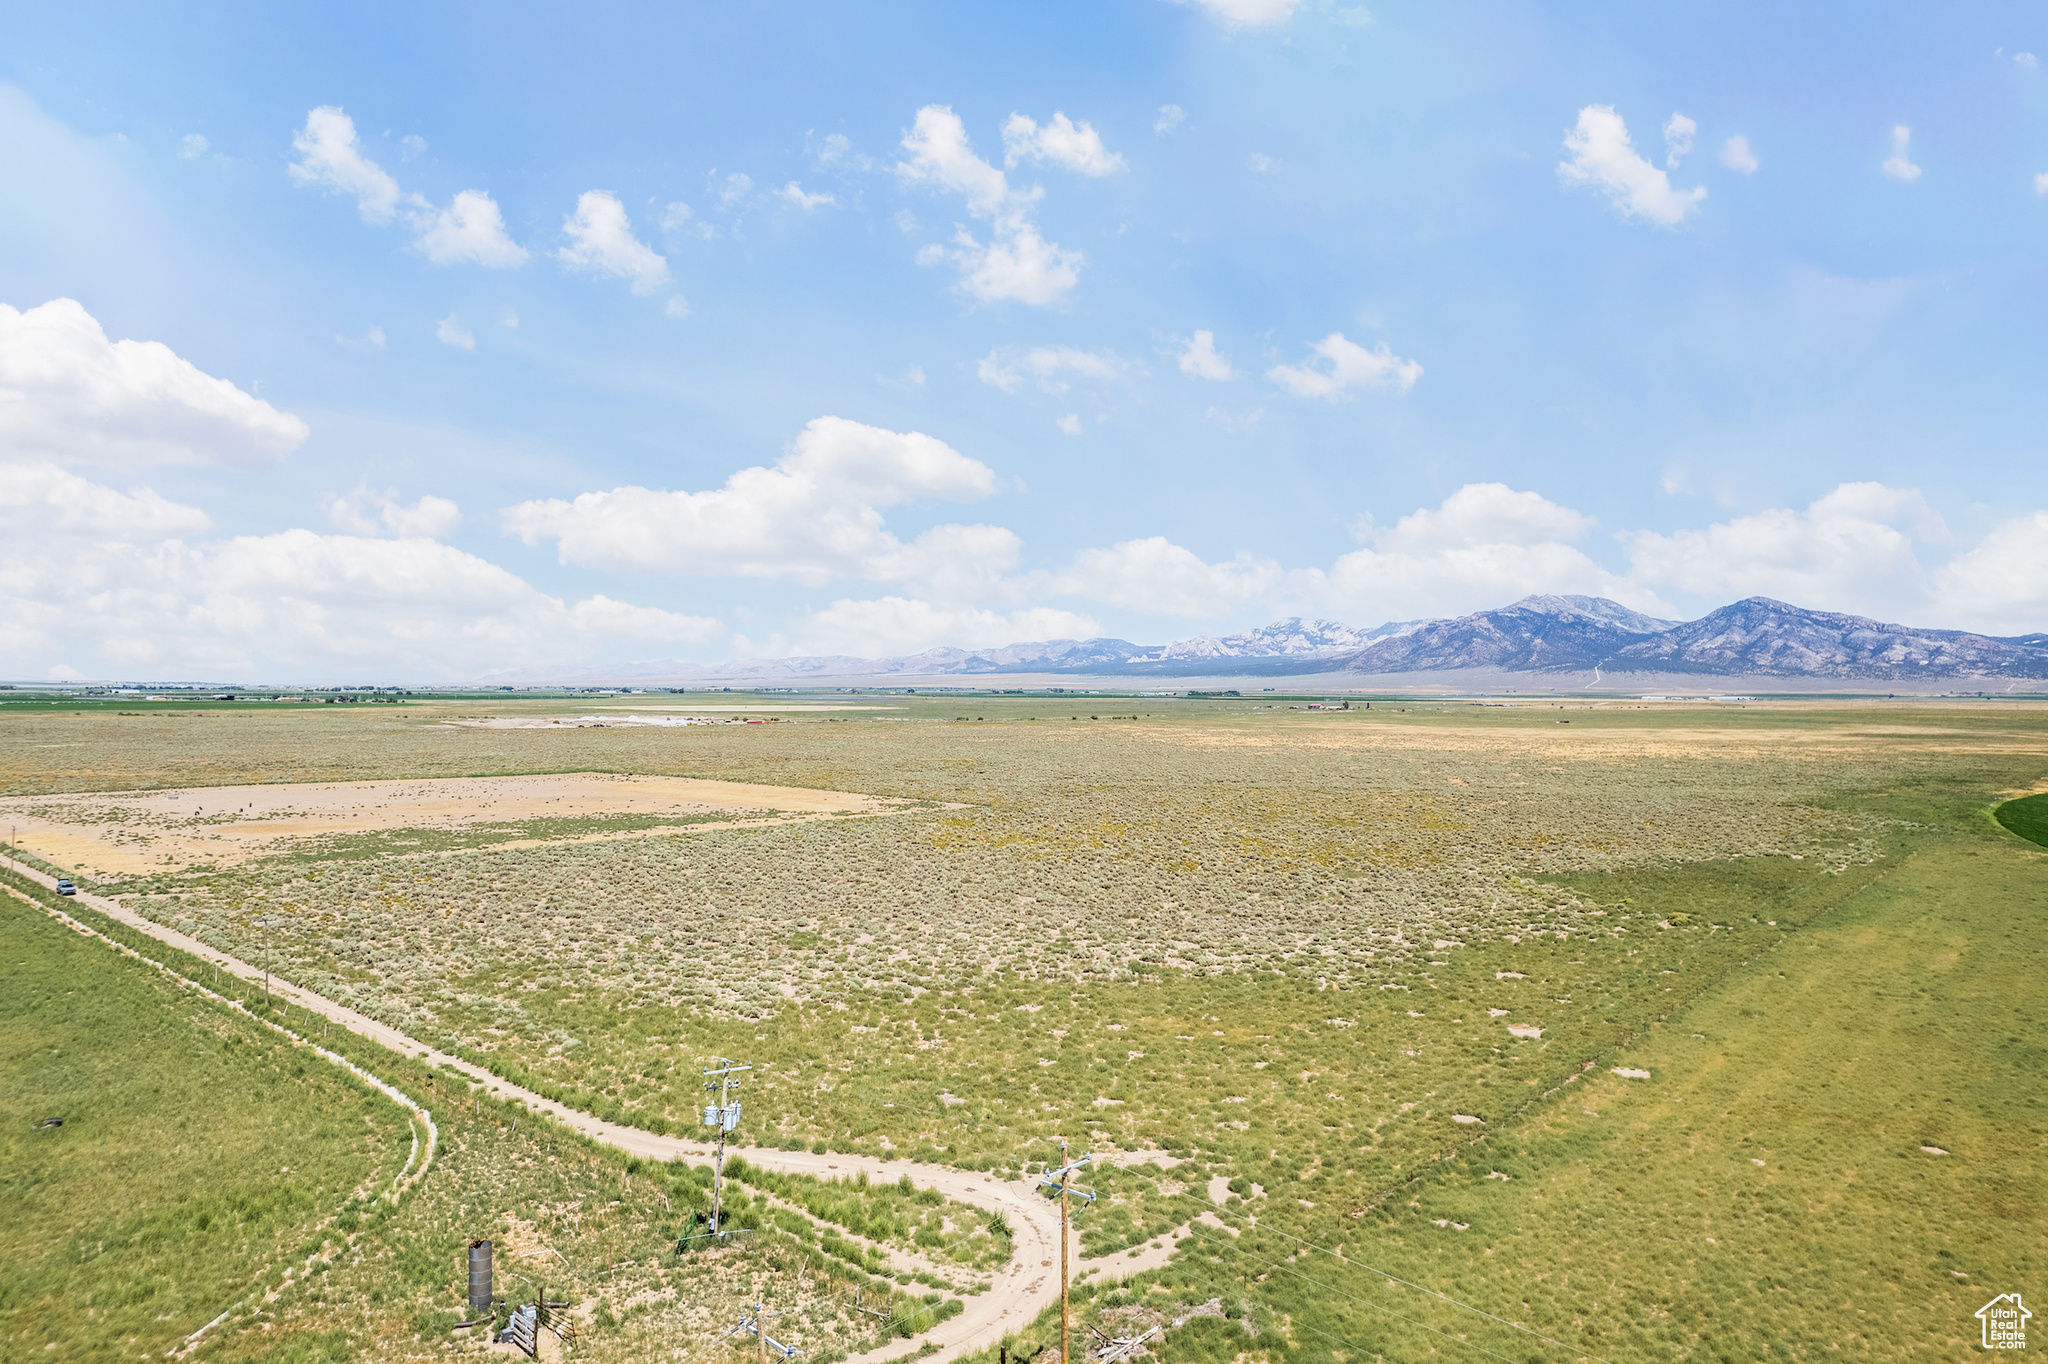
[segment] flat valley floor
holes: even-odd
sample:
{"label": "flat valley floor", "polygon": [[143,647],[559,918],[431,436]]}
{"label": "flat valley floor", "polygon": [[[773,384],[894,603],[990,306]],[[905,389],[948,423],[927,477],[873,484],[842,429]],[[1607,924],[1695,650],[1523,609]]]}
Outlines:
{"label": "flat valley floor", "polygon": [[[2048,788],[2048,706],[1995,702],[1656,704],[1543,700],[1503,707],[1392,698],[1311,713],[1265,697],[732,697],[704,718],[773,714],[774,723],[644,724],[649,698],[419,702],[381,707],[0,707],[0,813],[24,861],[577,1109],[655,1132],[697,1132],[711,1057],[751,1061],[737,1142],[1029,1178],[1060,1150],[1113,1152],[1074,1222],[1085,1264],[1076,1330],[1149,1340],[1128,1357],[1244,1364],[1402,1359],[1949,1359],[1978,1343],[1977,1309],[2000,1293],[2048,1292],[2047,852],[1994,820],[2001,802]],[[230,1016],[140,994],[127,960],[56,928],[36,887],[12,882],[0,1024],[10,1090],[0,1262],[28,1266],[0,1297],[0,1341],[40,1359],[164,1351],[260,1283],[263,1292],[190,1357],[342,1359],[461,1354],[460,1247],[494,1234],[581,1313],[577,1358],[739,1359],[727,1331],[744,1301],[773,1294],[812,1361],[855,1356],[950,1301],[1001,1291],[1009,1231],[969,1208],[879,1182],[805,1183],[757,1172],[733,1187],[758,1236],[751,1248],[674,1255],[708,1175],[683,1163],[646,1167],[513,1114],[414,1058],[349,1051],[435,1107],[444,1153],[403,1200],[364,1201],[404,1161],[403,1120],[299,1075]],[[97,1171],[138,1124],[225,1089],[247,1095],[230,1130],[179,1119],[147,1134],[165,1175],[136,1208],[110,1198]],[[258,1179],[235,1211],[204,1204],[227,1152]],[[85,984],[136,1011],[149,1029],[108,1029],[79,1009]],[[155,1285],[108,1241],[180,1270]],[[1017,1350],[1057,1339],[1044,1318],[1016,1321]],[[327,1268],[279,1277],[314,1250]]]}

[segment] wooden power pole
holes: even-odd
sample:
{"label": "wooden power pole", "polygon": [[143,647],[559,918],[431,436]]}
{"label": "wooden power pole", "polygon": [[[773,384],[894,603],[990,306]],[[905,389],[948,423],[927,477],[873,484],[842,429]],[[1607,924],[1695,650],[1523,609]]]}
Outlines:
{"label": "wooden power pole", "polygon": [[1080,1196],[1092,1202],[1096,1196],[1092,1191],[1071,1188],[1071,1172],[1089,1164],[1093,1154],[1085,1154],[1071,1164],[1065,1160],[1067,1142],[1062,1138],[1060,1145],[1062,1163],[1059,1169],[1042,1173],[1039,1181],[1042,1186],[1059,1189],[1061,1215],[1060,1274],[1061,1296],[1061,1364],[1071,1364],[1069,1353],[1070,1319],[1069,1274],[1069,1196]]}
{"label": "wooden power pole", "polygon": [[705,1090],[718,1092],[719,1098],[717,1105],[707,1105],[704,1114],[704,1124],[717,1126],[718,1133],[714,1170],[712,1222],[713,1244],[717,1244],[717,1236],[724,1231],[722,1220],[722,1170],[726,1135],[736,1127],[740,1112],[740,1105],[730,1097],[733,1090],[740,1086],[735,1074],[751,1070],[751,1064],[738,1062],[730,1058],[715,1057],[716,1067],[703,1072],[706,1077]]}

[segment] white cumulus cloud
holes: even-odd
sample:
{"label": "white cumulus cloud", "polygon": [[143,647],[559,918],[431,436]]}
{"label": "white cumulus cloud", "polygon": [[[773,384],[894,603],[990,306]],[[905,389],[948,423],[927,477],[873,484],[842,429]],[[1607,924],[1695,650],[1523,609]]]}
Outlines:
{"label": "white cumulus cloud", "polygon": [[2038,511],[2000,522],[1980,542],[1935,571],[1932,582],[1942,610],[1938,623],[2010,634],[2030,633],[2048,628],[2048,511]]}
{"label": "white cumulus cloud", "polygon": [[569,241],[554,254],[564,265],[605,277],[628,279],[633,293],[652,293],[670,280],[666,260],[635,237],[624,206],[614,194],[593,189],[580,195],[575,210],[564,221],[564,233]]}
{"label": "white cumulus cloud", "polygon": [[1918,491],[1893,489],[1876,482],[1844,483],[1803,509],[1770,509],[1698,529],[1685,529],[1670,533],[1630,532],[1621,535],[1636,580],[1708,599],[1728,600],[1763,594],[1800,605],[1898,618],[1900,613],[1929,602],[1929,582],[1915,552],[1915,540],[1945,541],[1948,533],[1941,519]]}
{"label": "white cumulus cloud", "polygon": [[805,212],[809,212],[819,207],[836,206],[837,202],[836,197],[828,192],[806,193],[797,182],[792,180],[775,194],[782,199]]}
{"label": "white cumulus cloud", "polygon": [[1059,302],[1078,281],[1078,269],[1084,258],[1079,252],[1067,250],[1043,238],[1034,225],[1026,221],[1007,231],[999,230],[986,245],[964,229],[957,231],[943,258],[952,261],[962,272],[961,289],[983,302],[1012,301],[1041,307]]}
{"label": "white cumulus cloud", "polygon": [[192,540],[209,529],[206,515],[142,489],[123,494],[44,465],[0,474],[0,619],[0,674],[33,675],[57,664],[89,676],[269,680],[453,677],[606,645],[707,640],[722,630],[718,621],[593,597],[572,604],[538,591],[501,567],[422,536],[388,539],[292,530],[216,541]]}
{"label": "white cumulus cloud", "polygon": [[1419,362],[1394,356],[1384,341],[1376,350],[1369,350],[1347,339],[1338,331],[1311,346],[1321,365],[1310,359],[1299,365],[1277,365],[1267,371],[1267,377],[1295,396],[1335,401],[1347,396],[1353,389],[1395,387],[1406,393],[1424,372]]}
{"label": "white cumulus cloud", "polygon": [[1227,381],[1237,377],[1228,360],[1216,350],[1213,331],[1197,330],[1187,342],[1178,357],[1178,367],[1183,374],[1212,381]]}
{"label": "white cumulus cloud", "polygon": [[1559,175],[1567,185],[1591,187],[1604,193],[1624,217],[1637,218],[1665,227],[1674,227],[1695,211],[1706,195],[1704,186],[1682,191],[1672,187],[1665,171],[1652,165],[1634,149],[1624,121],[1610,105],[1588,105],[1580,111],[1576,126],[1564,139],[1569,158],[1558,166]]}
{"label": "white cumulus cloud", "polygon": [[1069,436],[1078,436],[1082,434],[1084,427],[1082,420],[1077,413],[1068,413],[1057,419],[1055,423],[1056,428],[1063,434]]}
{"label": "white cumulus cloud", "polygon": [[393,221],[403,197],[397,181],[363,153],[353,122],[339,106],[322,106],[309,111],[304,126],[294,137],[293,146],[301,158],[288,166],[289,175],[299,184],[318,187],[355,198],[363,220],[379,225]]}
{"label": "white cumulus cloud", "polygon": [[913,128],[903,136],[902,145],[909,157],[897,165],[897,173],[910,182],[935,184],[964,196],[970,213],[983,218],[1022,212],[1040,196],[1036,190],[1013,194],[1005,173],[975,154],[962,122],[949,106],[928,105],[918,111]]}
{"label": "white cumulus cloud", "polygon": [[1006,166],[1015,167],[1020,161],[1049,162],[1090,177],[1099,177],[1124,169],[1126,164],[1122,155],[1107,151],[1098,133],[1085,121],[1077,125],[1062,112],[1056,112],[1050,122],[1042,126],[1029,116],[1013,112],[1004,124],[1002,131]]}
{"label": "white cumulus cloud", "polygon": [[375,491],[361,484],[349,494],[324,493],[320,503],[330,522],[347,533],[364,536],[387,533],[403,538],[443,539],[454,532],[462,522],[458,504],[451,500],[426,494],[409,506],[398,502],[392,490]]}
{"label": "white cumulus cloud", "polygon": [[1765,595],[1811,608],[1846,611],[1887,621],[2006,634],[2033,632],[2048,627],[2048,510],[2009,515],[1972,544],[1937,563],[1938,556],[1955,540],[1944,519],[1919,491],[1867,481],[1842,483],[1802,508],[1770,508],[1699,528],[1666,533],[1632,532],[1620,536],[1638,583],[1672,589],[1715,604],[1751,595]]}
{"label": "white cumulus cloud", "polygon": [[184,136],[180,142],[180,155],[186,159],[194,159],[205,154],[210,148],[209,140],[203,135],[196,132]]}
{"label": "white cumulus cloud", "polygon": [[414,246],[435,264],[473,263],[492,268],[509,268],[526,262],[529,254],[509,238],[500,208],[487,192],[467,189],[456,194],[448,208],[420,212]]}
{"label": "white cumulus cloud", "polygon": [[1911,128],[1901,123],[1892,129],[1892,155],[1883,162],[1880,168],[1884,175],[1904,183],[1912,183],[1922,175],[1922,168],[1910,160]]}
{"label": "white cumulus cloud", "polygon": [[1229,562],[1212,563],[1161,535],[1120,542],[1107,549],[1091,548],[1077,552],[1071,565],[1052,580],[1051,590],[1162,615],[1196,618],[1220,618],[1269,593],[1281,583],[1285,575],[1279,564],[1242,553]]}
{"label": "white cumulus cloud", "polygon": [[1186,121],[1186,110],[1174,103],[1161,106],[1153,124],[1153,131],[1157,134],[1163,136],[1169,135],[1175,131]]}
{"label": "white cumulus cloud", "polygon": [[1664,126],[1663,133],[1666,146],[1666,169],[1675,168],[1682,159],[1692,151],[1697,130],[1696,120],[1675,111]]}
{"label": "white cumulus cloud", "polygon": [[1360,621],[1457,614],[1505,604],[1532,593],[1574,593],[1605,596],[1648,611],[1662,607],[1653,594],[1600,566],[1574,544],[1595,527],[1594,519],[1529,491],[1497,483],[1465,484],[1435,508],[1423,508],[1402,517],[1392,527],[1361,526],[1362,547],[1339,557],[1328,570],[1311,570],[1292,576],[1289,589],[1341,618]]}
{"label": "white cumulus cloud", "polygon": [[972,607],[948,607],[921,599],[891,596],[873,600],[842,599],[800,620],[796,635],[806,652],[872,657],[903,655],[941,646],[974,649],[1050,639],[1099,637],[1100,628],[1091,617],[1053,608],[1029,607],[1004,612]]}
{"label": "white cumulus cloud", "polygon": [[181,464],[255,468],[272,464],[298,447],[309,435],[305,423],[219,378],[209,376],[159,342],[110,341],[98,322],[75,300],[61,298],[23,312],[0,303],[0,445],[10,457],[105,465]]}
{"label": "white cumulus cloud", "polygon": [[1035,382],[1039,389],[1049,394],[1064,393],[1070,388],[1072,379],[1107,381],[1119,377],[1127,367],[1126,362],[1109,351],[1090,352],[1067,346],[1043,346],[1031,348],[1005,347],[992,352],[978,363],[977,374],[981,381],[1011,393],[1016,392],[1027,379]]}
{"label": "white cumulus cloud", "polygon": [[1760,162],[1745,136],[1737,135],[1727,139],[1720,152],[1720,163],[1726,168],[1745,175],[1754,174],[1759,168]]}
{"label": "white cumulus cloud", "polygon": [[436,332],[437,337],[443,344],[473,352],[476,348],[476,342],[473,333],[461,325],[453,314],[437,321]]}
{"label": "white cumulus cloud", "polygon": [[[436,264],[472,263],[494,268],[516,267],[527,259],[527,252],[510,239],[499,207],[487,192],[471,189],[457,193],[447,208],[437,209],[420,194],[403,192],[397,181],[363,153],[354,123],[339,106],[322,106],[312,110],[292,143],[300,158],[286,168],[295,182],[354,197],[363,220],[381,226],[402,217],[415,233],[412,246]],[[409,151],[424,150],[424,140],[409,136],[405,141]]]}
{"label": "white cumulus cloud", "polygon": [[830,416],[813,420],[774,466],[741,469],[716,490],[683,492],[627,487],[517,505],[504,510],[505,527],[529,545],[554,539],[563,563],[610,568],[780,579],[816,586],[836,578],[890,580],[972,571],[978,563],[1015,561],[1017,540],[1002,528],[940,526],[906,544],[886,528],[884,510],[923,499],[963,502],[987,498],[999,489],[994,471],[922,432],[898,433]]}
{"label": "white cumulus cloud", "polygon": [[200,509],[172,502],[148,488],[135,488],[123,493],[47,463],[0,465],[0,531],[25,541],[54,534],[123,540],[158,539],[201,534],[211,528],[211,518]]}
{"label": "white cumulus cloud", "polygon": [[894,168],[905,182],[934,185],[963,196],[970,216],[990,221],[990,239],[984,243],[965,227],[957,228],[949,246],[930,244],[918,253],[919,264],[952,263],[961,275],[960,289],[982,302],[1013,301],[1041,307],[1060,301],[1076,284],[1084,256],[1045,240],[1030,218],[1042,190],[1013,190],[1004,171],[975,155],[961,119],[947,106],[931,105],[919,110],[913,127],[901,140],[907,157]]}

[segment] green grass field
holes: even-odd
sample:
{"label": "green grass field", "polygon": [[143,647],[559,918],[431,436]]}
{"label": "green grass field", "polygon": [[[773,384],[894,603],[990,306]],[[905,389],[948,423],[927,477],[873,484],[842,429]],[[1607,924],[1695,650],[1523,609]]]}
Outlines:
{"label": "green grass field", "polygon": [[[1586,895],[1638,904],[1651,917],[1721,919],[1742,908],[1775,918],[1782,932],[1751,940],[1670,1010],[1642,1015],[1578,1077],[1507,1115],[1496,1111],[1472,1140],[1421,1154],[1420,1167],[1374,1180],[1370,1206],[1329,1205],[1328,1165],[1364,1155],[1348,1141],[1317,1142],[1276,1130],[1273,1159],[1241,1166],[1264,1180],[1264,1195],[1222,1214],[1236,1235],[1206,1227],[1149,1289],[1091,1295],[1088,1315],[1109,1330],[1173,1315],[1218,1296],[1232,1313],[1172,1332],[1164,1360],[1219,1364],[1247,1355],[1306,1360],[1455,1358],[1537,1360],[1953,1359],[1974,1346],[1977,1306],[2048,1271],[2048,943],[2048,857],[1982,831],[1982,800],[1916,800],[1917,824],[1860,880],[1787,876],[1784,865],[1708,864],[1675,871],[1573,878]],[[1387,1280],[1386,1274],[1488,1311],[1549,1341]],[[1022,1337],[1025,1349],[1054,1338],[1044,1321]]]}
{"label": "green grass field", "polygon": [[1995,812],[1998,823],[2014,834],[2033,843],[2048,846],[2048,793],[2015,799],[2001,804]]}
{"label": "green grass field", "polygon": [[[159,1355],[236,1301],[357,1193],[376,1193],[401,1167],[412,1142],[404,1116],[391,1104],[247,1018],[199,998],[10,895],[0,895],[0,1075],[0,1265],[0,1352],[12,1358],[88,1360]],[[34,1126],[50,1116],[65,1119],[60,1129]]]}

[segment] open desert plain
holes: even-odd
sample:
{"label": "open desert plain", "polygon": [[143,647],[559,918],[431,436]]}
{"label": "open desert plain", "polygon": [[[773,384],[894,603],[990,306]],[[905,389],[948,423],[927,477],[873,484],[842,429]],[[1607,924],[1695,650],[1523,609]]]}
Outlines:
{"label": "open desert plain", "polygon": [[[415,700],[396,706],[111,705],[24,695],[0,709],[5,961],[0,1327],[7,1359],[386,1360],[510,1350],[485,1338],[520,1303],[547,1303],[541,1357],[742,1361],[765,1348],[734,1325],[766,1305],[769,1338],[811,1362],[1059,1354],[1061,1208],[1040,1177],[1069,1163],[1071,1354],[1209,1364],[1954,1358],[1977,1347],[1983,1301],[2039,1280],[2047,1256],[2048,708],[2001,701],[1472,702],[1378,698],[1314,712],[1286,697],[724,695],[726,724],[635,724],[634,698]],[[744,1064],[716,1195],[730,1238],[705,1235],[714,1192],[705,1072]],[[504,1309],[468,1327],[467,1249],[489,1238]]]}

